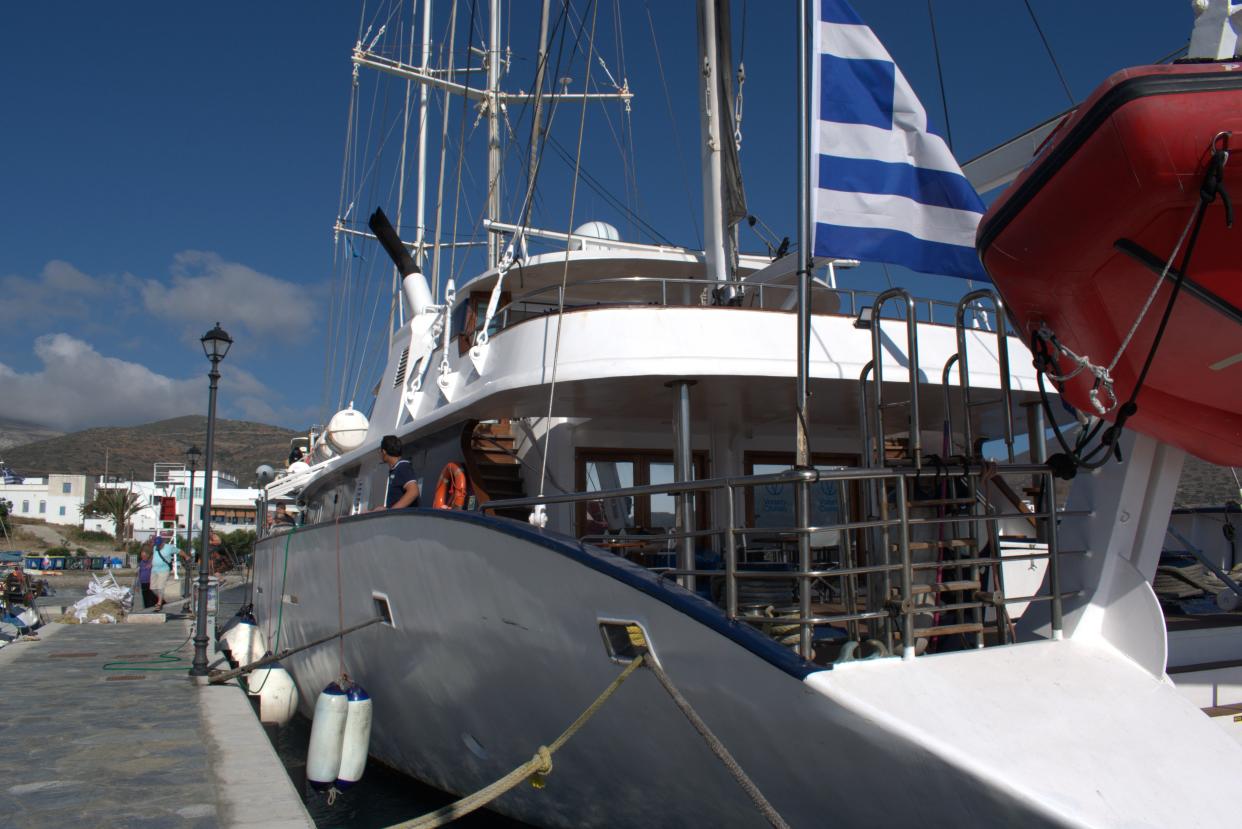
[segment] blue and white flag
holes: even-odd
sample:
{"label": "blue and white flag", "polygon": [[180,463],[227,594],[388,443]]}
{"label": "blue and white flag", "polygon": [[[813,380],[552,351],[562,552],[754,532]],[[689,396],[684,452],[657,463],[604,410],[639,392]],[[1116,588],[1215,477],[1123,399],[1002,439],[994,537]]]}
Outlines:
{"label": "blue and white flag", "polygon": [[942,138],[929,132],[926,112],[901,72],[877,37],[844,0],[816,0],[820,10],[813,37],[814,51],[812,91],[814,113],[811,128],[812,213],[815,221],[813,255],[893,263],[922,272],[988,281],[975,250],[975,232],[985,208]]}

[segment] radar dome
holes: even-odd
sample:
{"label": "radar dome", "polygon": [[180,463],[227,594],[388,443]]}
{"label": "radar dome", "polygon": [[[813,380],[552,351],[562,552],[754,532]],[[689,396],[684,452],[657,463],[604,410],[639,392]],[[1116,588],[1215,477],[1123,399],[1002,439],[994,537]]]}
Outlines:
{"label": "radar dome", "polygon": [[275,478],[275,473],[273,467],[266,464],[258,466],[255,472],[258,486],[261,487],[265,486]]}
{"label": "radar dome", "polygon": [[581,225],[573,231],[573,238],[568,246],[573,250],[607,250],[612,246],[607,243],[620,241],[619,231],[613,226],[603,221],[592,221]]}
{"label": "radar dome", "polygon": [[365,439],[369,425],[368,421],[365,415],[350,406],[336,413],[328,422],[325,433],[326,439],[337,452],[344,454],[360,447]]}

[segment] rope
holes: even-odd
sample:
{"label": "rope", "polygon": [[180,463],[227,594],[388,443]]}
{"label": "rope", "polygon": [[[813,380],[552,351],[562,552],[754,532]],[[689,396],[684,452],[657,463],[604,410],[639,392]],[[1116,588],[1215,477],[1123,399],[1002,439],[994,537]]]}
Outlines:
{"label": "rope", "polygon": [[[295,654],[335,639],[340,638],[374,624],[387,621],[384,617],[378,616],[367,620],[319,638],[300,646],[272,653],[232,670],[212,674],[209,680],[210,684],[221,684],[229,681],[253,670],[281,660]],[[263,687],[252,689],[250,693],[258,693]]]}
{"label": "rope", "polygon": [[683,714],[708,745],[711,750],[721,761],[757,807],[771,826],[783,829],[788,829],[788,825],[741,768],[723,744],[711,731],[676,688],[660,666],[654,660],[645,663]]}
{"label": "rope", "polygon": [[540,746],[530,759],[490,785],[440,809],[409,821],[393,825],[387,829],[434,829],[460,818],[484,806],[529,779],[536,788],[543,788],[543,778],[552,771],[552,755],[566,744],[600,709],[627,678],[645,664],[679,709],[755,804],[771,826],[781,829],[789,829],[788,825],[684,697],[680,693],[657,662],[649,659],[644,637],[631,633],[631,640],[640,652],[622,672],[570,726],[549,746]]}
{"label": "rope", "polygon": [[[340,525],[340,517],[338,516],[335,521],[336,551],[336,567],[338,602],[338,630],[344,629],[343,608],[343,596],[341,570]],[[338,660],[339,674],[345,675],[344,650],[344,636],[338,639],[339,645]]]}
{"label": "rope", "polygon": [[941,60],[941,56],[936,29],[932,0],[927,0],[927,7],[935,58],[945,124],[946,140],[950,153],[953,149],[953,142],[951,134],[951,125],[949,115],[949,107],[946,94]]}
{"label": "rope", "polygon": [[[1119,440],[1126,423],[1138,410],[1137,399],[1161,343],[1177,299],[1187,276],[1191,260],[1208,207],[1219,196],[1223,204],[1227,228],[1233,225],[1232,202],[1223,184],[1224,168],[1229,157],[1228,142],[1231,133],[1221,132],[1214,137],[1209,149],[1212,154],[1201,185],[1200,196],[1183,236],[1189,235],[1173,287],[1146,357],[1128,399],[1120,408],[1112,426],[1105,430],[1098,445],[1088,452],[1083,450],[1102,428],[1105,421],[1101,420],[1090,429],[1081,431],[1075,447],[1071,452],[1054,419],[1050,419],[1054,433],[1066,454],[1050,456],[1048,463],[1058,477],[1072,478],[1077,467],[1092,470],[1103,466],[1112,455],[1121,460]],[[1048,350],[1050,342],[1060,351],[1069,351],[1052,336],[1045,336],[1046,329],[1042,328],[1031,336],[1041,397],[1045,411],[1051,416],[1051,409],[1043,383],[1043,375],[1054,363]],[[1098,389],[1103,387],[1113,400],[1110,410],[1116,403],[1107,369],[1096,368],[1083,358],[1077,358],[1083,361],[1079,368],[1067,376],[1071,377],[1084,367],[1090,367],[1097,379],[1091,391],[1092,404],[1099,410]],[[1161,286],[1177,253],[1176,248],[1158,279],[1156,289]],[[1137,326],[1137,322],[1122,346],[1123,352]],[[1146,313],[1154,293],[1140,315]],[[1111,365],[1115,367],[1120,351]]]}
{"label": "rope", "polygon": [[1064,75],[1055,57],[1048,41],[1037,19],[1029,0],[1024,0],[1028,12],[1057,74],[1071,107],[1076,103]]}
{"label": "rope", "polygon": [[[275,629],[274,637],[269,634],[269,638],[272,642],[271,652],[276,653],[279,648],[280,637],[283,625],[283,599],[287,578],[287,569],[290,543],[293,536],[300,528],[296,525],[291,529],[287,531],[285,547],[281,589],[274,599],[277,603],[277,623]],[[260,687],[253,689],[248,689],[248,692],[256,694],[262,691],[270,674],[266,674]],[[269,595],[269,602],[268,621],[272,618],[271,604],[273,597]],[[274,565],[275,557],[272,556],[272,575],[271,584],[274,584]],[[276,661],[275,657],[270,661]]]}
{"label": "rope", "polygon": [[540,746],[531,758],[489,786],[437,810],[406,822],[392,825],[387,829],[429,829],[446,825],[486,805],[528,779],[533,778],[532,783],[536,788],[543,788],[543,777],[552,771],[552,755],[569,741],[594,715],[622,684],[627,679],[646,662],[644,655],[639,655],[629,664],[579,717],[549,746]]}

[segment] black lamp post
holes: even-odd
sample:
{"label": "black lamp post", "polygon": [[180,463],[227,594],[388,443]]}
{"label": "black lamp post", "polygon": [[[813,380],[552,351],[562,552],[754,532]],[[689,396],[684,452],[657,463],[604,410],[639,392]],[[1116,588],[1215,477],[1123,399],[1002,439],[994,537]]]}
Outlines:
{"label": "black lamp post", "polygon": [[205,354],[211,362],[209,397],[205,461],[205,484],[202,510],[204,518],[201,523],[197,619],[194,641],[194,654],[190,677],[206,677],[208,673],[207,647],[209,642],[207,630],[208,548],[209,540],[211,505],[211,483],[213,470],[214,430],[217,385],[219,378],[218,365],[225,357],[233,341],[217,322],[215,327],[201,338]]}
{"label": "black lamp post", "polygon": [[[197,462],[202,453],[196,446],[191,445],[184,453],[189,461],[191,474],[189,480],[187,514],[187,524],[186,543],[189,548],[191,562],[193,558],[193,506],[195,471]],[[182,576],[182,599],[188,598],[189,593],[190,572],[188,566]]]}

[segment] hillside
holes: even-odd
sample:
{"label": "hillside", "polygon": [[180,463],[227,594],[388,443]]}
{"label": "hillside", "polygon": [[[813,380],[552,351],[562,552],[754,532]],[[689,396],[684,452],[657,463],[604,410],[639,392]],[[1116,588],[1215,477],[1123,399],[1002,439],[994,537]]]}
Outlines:
{"label": "hillside", "polygon": [[60,436],[62,432],[56,431],[37,424],[5,418],[0,418],[0,453],[12,447]]}
{"label": "hillside", "polygon": [[[192,444],[206,451],[206,416],[185,416],[132,427],[99,427],[3,449],[0,456],[18,474],[25,476],[42,476],[49,473],[108,474],[150,479],[155,462],[177,463],[185,461],[184,451]],[[243,486],[254,485],[256,467],[264,463],[279,467],[287,458],[290,440],[300,433],[285,428],[243,421],[216,419],[216,469],[234,474]],[[199,469],[204,467],[200,456]]]}

